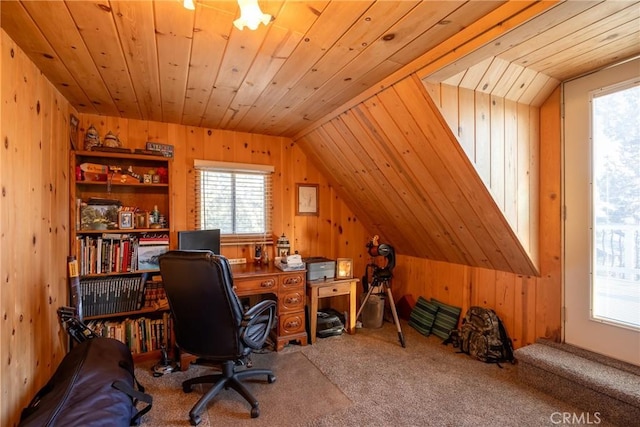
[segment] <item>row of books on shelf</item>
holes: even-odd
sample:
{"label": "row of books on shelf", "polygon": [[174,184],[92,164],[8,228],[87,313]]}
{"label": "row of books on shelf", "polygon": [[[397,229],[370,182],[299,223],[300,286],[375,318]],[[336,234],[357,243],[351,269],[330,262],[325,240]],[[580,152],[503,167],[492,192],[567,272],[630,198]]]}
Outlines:
{"label": "row of books on shelf", "polygon": [[121,321],[103,320],[95,320],[87,322],[87,326],[99,336],[113,338],[125,343],[133,354],[138,354],[161,349],[163,346],[168,349],[170,348],[172,325],[172,321],[168,312],[164,312],[161,318],[154,318],[142,317],[134,319],[127,318]]}
{"label": "row of books on shelf", "polygon": [[114,314],[139,310],[144,307],[153,307],[161,299],[166,298],[159,275],[153,276],[152,280],[147,280],[146,273],[139,276],[122,276],[103,278],[92,278],[80,280],[80,291],[83,310],[83,316],[88,317]]}
{"label": "row of books on shelf", "polygon": [[158,260],[160,255],[169,250],[169,239],[167,234],[143,234],[139,236],[134,234],[104,233],[100,235],[85,235],[76,237],[76,252],[78,256],[80,275],[105,274],[131,272],[142,270],[154,270],[159,268]]}
{"label": "row of books on shelf", "polygon": [[161,281],[151,280],[145,281],[143,307],[146,308],[153,308],[165,305],[162,301],[166,301],[166,294],[163,286]]}
{"label": "row of books on shelf", "polygon": [[145,277],[143,276],[128,276],[103,278],[83,279],[80,282],[80,292],[83,310],[83,316],[87,317],[112,314],[122,312],[139,310],[143,302]]}

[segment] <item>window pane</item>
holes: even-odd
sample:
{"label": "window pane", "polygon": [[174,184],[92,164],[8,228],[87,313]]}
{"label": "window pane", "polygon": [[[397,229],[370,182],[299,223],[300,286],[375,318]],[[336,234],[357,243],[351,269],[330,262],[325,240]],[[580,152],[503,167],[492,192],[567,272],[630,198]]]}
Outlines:
{"label": "window pane", "polygon": [[200,194],[201,208],[199,213],[201,228],[219,228],[222,235],[257,234],[271,234],[269,218],[268,220],[271,175],[260,174],[201,170],[200,175]]}
{"label": "window pane", "polygon": [[593,272],[592,305],[593,317],[631,327],[640,327],[640,118],[640,85],[595,96],[592,103],[593,167]]}
{"label": "window pane", "polygon": [[265,194],[264,177],[261,175],[244,175],[236,174],[236,181],[237,183],[235,196],[236,204],[236,219],[237,217],[236,230],[236,234],[257,233],[264,233],[265,229],[264,212],[265,214]]}

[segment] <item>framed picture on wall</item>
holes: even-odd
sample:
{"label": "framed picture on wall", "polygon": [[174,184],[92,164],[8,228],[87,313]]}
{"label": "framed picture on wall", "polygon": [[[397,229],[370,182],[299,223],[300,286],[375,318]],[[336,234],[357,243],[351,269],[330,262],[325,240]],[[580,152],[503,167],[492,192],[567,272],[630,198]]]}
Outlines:
{"label": "framed picture on wall", "polygon": [[296,215],[302,216],[306,215],[313,216],[319,216],[319,184],[296,184]]}

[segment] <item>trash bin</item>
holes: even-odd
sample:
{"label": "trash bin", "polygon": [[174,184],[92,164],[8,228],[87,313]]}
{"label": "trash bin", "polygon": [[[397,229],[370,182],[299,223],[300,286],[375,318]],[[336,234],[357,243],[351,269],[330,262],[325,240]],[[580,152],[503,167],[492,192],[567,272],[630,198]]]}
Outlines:
{"label": "trash bin", "polygon": [[384,318],[384,306],[385,300],[384,295],[371,294],[362,310],[362,324],[364,328],[378,328],[382,327]]}

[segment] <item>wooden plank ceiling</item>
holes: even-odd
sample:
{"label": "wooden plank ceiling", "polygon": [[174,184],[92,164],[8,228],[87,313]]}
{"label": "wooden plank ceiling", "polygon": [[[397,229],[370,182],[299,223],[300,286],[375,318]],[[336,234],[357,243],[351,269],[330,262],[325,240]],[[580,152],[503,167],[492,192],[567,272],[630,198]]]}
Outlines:
{"label": "wooden plank ceiling", "polygon": [[[443,82],[538,106],[561,81],[640,54],[640,3],[629,1],[340,1],[260,0],[261,7],[275,19],[254,31],[236,29],[231,22],[239,15],[236,1],[196,1],[196,11],[184,9],[180,0],[150,1],[0,1],[1,26],[79,112],[291,137],[319,164],[337,190],[368,227],[392,238],[398,253],[527,274],[536,274],[536,268],[498,211],[440,115],[418,81]],[[420,157],[416,142],[429,150],[430,156]],[[425,111],[425,117],[415,117],[416,107]],[[446,142],[442,145],[434,144],[434,135]],[[390,105],[398,110],[389,117]]]}
{"label": "wooden plank ceiling", "polygon": [[[149,1],[1,1],[1,25],[79,112],[83,112],[275,135],[292,136],[367,89],[443,44],[465,28],[472,27],[505,2],[495,1],[260,1],[263,10],[275,17],[272,23],[255,31],[237,29],[231,24],[239,14],[236,1],[196,1],[196,11],[186,10],[179,0]],[[591,69],[639,53],[638,3],[622,1],[575,1],[558,4],[545,2],[550,9],[534,20],[501,36],[499,40],[487,39],[486,45],[450,63],[436,60],[437,69],[428,66],[422,77],[439,82],[470,69],[473,75],[505,75],[505,67],[514,66],[532,87],[544,86],[548,80],[561,81]],[[477,83],[470,75],[465,84]]]}

